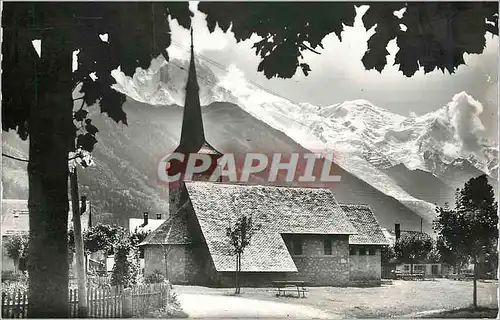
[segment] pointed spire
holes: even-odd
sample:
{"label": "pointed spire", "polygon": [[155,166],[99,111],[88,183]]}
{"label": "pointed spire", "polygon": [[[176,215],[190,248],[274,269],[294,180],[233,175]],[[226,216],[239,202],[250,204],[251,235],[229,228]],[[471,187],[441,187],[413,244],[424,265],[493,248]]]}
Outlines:
{"label": "pointed spire", "polygon": [[204,131],[201,110],[201,106],[199,96],[199,88],[197,80],[195,61],[194,57],[193,30],[191,27],[191,52],[190,63],[186,88],[186,94],[184,107],[182,128],[181,135],[181,140],[179,145],[176,150],[177,152],[192,153],[197,152],[202,146],[205,141]]}
{"label": "pointed spire", "polygon": [[191,42],[191,54],[193,55],[194,42],[193,39],[193,30],[192,26],[190,30]]}

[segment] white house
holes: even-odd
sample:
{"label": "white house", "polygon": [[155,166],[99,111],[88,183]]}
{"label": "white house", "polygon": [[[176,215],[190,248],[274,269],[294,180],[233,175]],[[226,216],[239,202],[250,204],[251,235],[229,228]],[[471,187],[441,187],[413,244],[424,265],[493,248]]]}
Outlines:
{"label": "white house", "polygon": [[[428,261],[421,261],[418,263],[414,263],[412,264],[408,262],[403,261],[395,266],[395,270],[406,273],[415,273],[424,272],[426,276],[438,277],[443,276],[444,270],[442,263],[436,263]],[[400,230],[400,224],[395,224],[394,230],[389,230],[383,227],[382,231],[390,244],[390,246],[394,247],[398,239],[403,238],[409,236],[425,236],[423,237],[431,236],[419,231]]]}
{"label": "white house", "polygon": [[129,221],[129,232],[132,233],[138,231],[142,231],[151,232],[155,230],[164,222],[165,222],[165,219],[162,219],[162,215],[161,213],[157,213],[156,215],[156,219],[151,219],[149,218],[149,214],[148,212],[144,212],[143,217],[142,219],[138,218],[130,218]]}
{"label": "white house", "polygon": [[[135,232],[145,231],[146,232],[151,232],[157,229],[161,225],[165,222],[165,219],[162,219],[162,213],[156,213],[156,219],[149,219],[149,212],[144,212],[142,219],[138,218],[129,218],[129,233],[131,234]],[[105,264],[106,266],[106,270],[108,273],[112,272],[114,265],[114,256],[111,255],[106,258]],[[140,259],[140,267],[142,273],[144,269],[144,259],[142,256]]]}

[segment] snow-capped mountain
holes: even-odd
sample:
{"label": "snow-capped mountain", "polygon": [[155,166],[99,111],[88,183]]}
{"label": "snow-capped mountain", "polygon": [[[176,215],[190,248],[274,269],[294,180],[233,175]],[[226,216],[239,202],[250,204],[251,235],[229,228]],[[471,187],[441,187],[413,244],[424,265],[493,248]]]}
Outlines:
{"label": "snow-capped mountain", "polygon": [[[296,103],[269,93],[246,80],[242,72],[231,67],[226,74],[219,78],[202,61],[197,61],[197,72],[199,79],[201,102],[205,105],[219,100],[234,103],[259,120],[284,133],[305,148],[314,151],[333,151],[338,165],[382,192],[398,200],[428,220],[432,220],[435,216],[434,205],[413,196],[403,189],[384,170],[401,164],[411,171],[420,170],[440,177],[453,188],[464,184],[463,177],[456,177],[453,168],[459,171],[465,161],[473,168],[496,178],[498,171],[498,148],[488,144],[480,137],[481,123],[477,123],[477,113],[482,111],[478,102],[464,92],[457,94],[448,105],[430,113],[421,116],[405,117],[376,106],[365,100],[349,101],[325,107],[316,106],[309,103]],[[183,105],[184,92],[183,88],[187,75],[187,61],[173,60],[168,63],[160,58],[147,71],[138,70],[132,79],[118,72],[114,74],[117,81],[115,89],[138,101],[158,106]],[[468,112],[469,119],[463,115]]]}

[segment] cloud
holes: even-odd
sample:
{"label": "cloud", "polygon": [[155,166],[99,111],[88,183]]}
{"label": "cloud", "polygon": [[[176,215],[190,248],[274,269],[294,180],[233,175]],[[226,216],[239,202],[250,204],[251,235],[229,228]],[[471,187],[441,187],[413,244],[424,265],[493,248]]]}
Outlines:
{"label": "cloud", "polygon": [[[233,34],[229,32],[225,33],[217,26],[212,34],[209,32],[206,21],[206,15],[198,10],[197,11],[198,1],[190,1],[189,4],[190,10],[194,13],[194,17],[192,18],[193,36],[194,48],[195,52],[199,54],[208,51],[214,51],[223,50],[231,43],[237,43],[234,39]],[[189,59],[189,49],[191,45],[190,36],[190,31],[180,26],[176,20],[170,20],[171,35],[172,45],[167,50],[170,57],[182,60]]]}
{"label": "cloud", "polygon": [[448,114],[450,118],[450,122],[455,130],[456,137],[460,142],[464,151],[474,152],[482,149],[481,141],[484,137],[483,136],[485,129],[479,117],[483,111],[483,107],[481,103],[477,101],[466,92],[462,91],[454,96],[452,100],[448,105]]}

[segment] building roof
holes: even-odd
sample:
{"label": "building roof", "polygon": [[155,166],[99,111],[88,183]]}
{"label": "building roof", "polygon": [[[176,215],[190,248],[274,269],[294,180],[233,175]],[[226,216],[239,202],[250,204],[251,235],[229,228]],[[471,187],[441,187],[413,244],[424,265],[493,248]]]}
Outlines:
{"label": "building roof", "polygon": [[205,141],[198,152],[196,152],[202,154],[217,155],[221,155],[222,157],[222,153],[217,150],[211,145],[207,142]]}
{"label": "building roof", "polygon": [[[430,235],[424,232],[412,230],[400,230],[400,236],[401,238],[406,237],[413,236],[422,237],[426,237],[424,238],[430,237]],[[387,230],[387,231],[391,236],[395,237],[395,231],[393,230]]]}
{"label": "building roof", "polygon": [[[403,239],[403,238],[413,236],[411,237],[424,238],[426,239],[432,236],[424,232],[411,230],[401,230],[400,233],[400,238]],[[391,246],[395,245],[396,241],[395,230],[383,229],[383,231],[386,237],[389,241]]]}
{"label": "building roof", "polygon": [[[27,200],[9,199],[4,199],[1,201],[2,207],[2,235],[7,235],[17,233],[29,232],[29,219],[28,202]],[[81,221],[82,229],[85,230],[88,228],[88,224],[90,212],[90,202],[87,201],[86,211],[81,216]],[[70,200],[69,205],[68,228],[72,228],[72,206]]]}
{"label": "building roof", "polygon": [[389,243],[384,234],[370,206],[361,204],[340,204],[341,207],[347,215],[352,223],[358,231],[358,235],[351,235],[349,238],[349,244],[362,245],[388,245]]}
{"label": "building roof", "polygon": [[150,218],[148,219],[148,223],[147,225],[143,225],[144,221],[144,219],[136,218],[130,218],[129,221],[129,231],[131,232],[140,231],[151,232],[157,229],[162,223],[166,221],[165,219],[154,219]]}
{"label": "building roof", "polygon": [[196,69],[194,55],[193,43],[191,37],[191,52],[187,83],[186,84],[186,91],[182,122],[180,142],[174,152],[185,153],[196,153],[206,141],[205,139],[199,94],[199,86],[197,80]]}
{"label": "building roof", "polygon": [[188,225],[187,218],[186,214],[180,213],[165,219],[164,222],[151,233],[139,244],[142,245],[156,245],[171,244],[169,245],[178,244],[187,244],[192,243],[192,239],[188,231]]}
{"label": "building roof", "polygon": [[281,234],[336,234],[349,235],[358,233],[347,216],[336,202],[332,192],[328,189],[280,187],[199,182],[186,182],[185,184],[195,213],[217,271],[234,271],[235,267],[234,256],[231,252],[231,248],[226,235],[226,228],[235,222],[238,216],[246,214],[251,216],[255,224],[260,226],[259,230],[254,234],[250,244],[242,256],[242,271],[267,272],[297,272],[296,267],[282,238]]}

